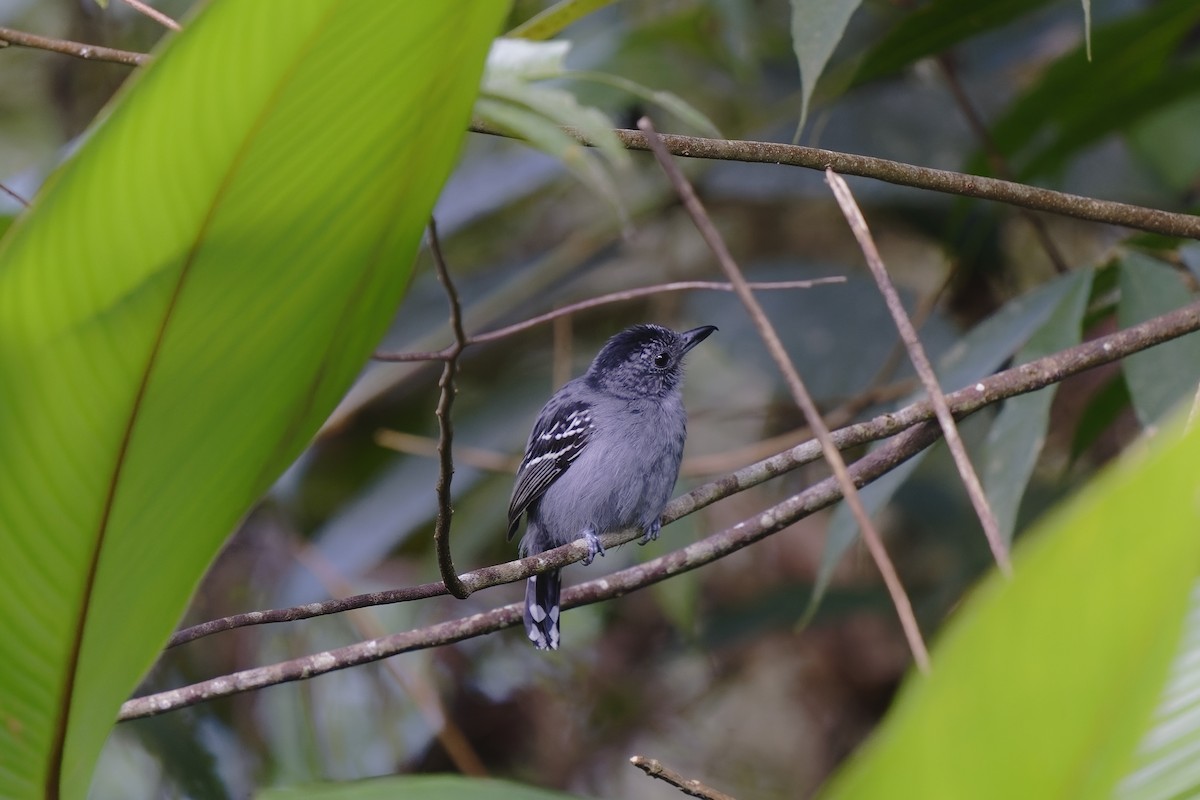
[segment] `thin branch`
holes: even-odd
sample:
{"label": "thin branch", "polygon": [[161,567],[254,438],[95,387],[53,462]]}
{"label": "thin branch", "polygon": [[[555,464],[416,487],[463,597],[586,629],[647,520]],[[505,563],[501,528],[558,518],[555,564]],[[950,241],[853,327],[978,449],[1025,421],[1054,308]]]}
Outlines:
{"label": "thin branch", "polygon": [[896,325],[909,357],[929,396],[958,471],[981,523],[991,551],[1001,571],[1006,575],[1011,575],[1011,564],[1007,548],[1000,535],[999,526],[961,439],[954,419],[931,363],[887,271],[865,220],[846,182],[832,170],[826,170],[827,180],[855,237]]}
{"label": "thin branch", "polygon": [[[997,179],[928,168],[884,159],[787,144],[739,140],[725,140],[679,135],[662,135],[663,142],[672,156],[795,166],[818,170],[833,169],[841,174],[872,178],[893,184],[994,201],[1050,213],[1168,235],[1200,239],[1200,216],[1170,212],[1111,201],[1105,201]],[[646,138],[640,131],[618,129],[613,132],[628,150],[649,150]],[[504,132],[479,124],[472,124],[471,131],[504,137]],[[565,130],[586,146],[592,144],[575,129]]]}
{"label": "thin branch", "polygon": [[[992,170],[1000,177],[1006,180],[1012,180],[1012,174],[1002,152],[960,80],[951,59],[943,53],[936,60],[951,94],[972,131],[981,144]],[[1070,270],[1050,233],[1044,220],[1028,209],[1021,209],[1021,215],[1030,226],[1057,273],[1064,274]]]}
{"label": "thin branch", "polygon": [[656,778],[674,786],[687,795],[705,800],[736,800],[733,797],[710,787],[694,779],[689,779],[662,764],[659,760],[638,755],[630,757],[630,763],[651,777]]}
{"label": "thin branch", "polygon": [[122,0],[129,6],[163,26],[171,30],[176,31],[182,30],[181,26],[173,19],[164,13],[139,0]]}
{"label": "thin branch", "polygon": [[0,44],[4,44],[50,51],[87,60],[101,61],[125,64],[129,66],[139,66],[150,59],[146,54],[81,43],[68,40],[50,38],[5,27],[0,27]]}
{"label": "thin branch", "polygon": [[[457,462],[479,469],[499,473],[515,474],[520,462],[520,456],[514,457],[503,453],[481,448],[457,445],[453,448]],[[432,438],[389,429],[380,429],[375,432],[374,440],[377,445],[403,453],[428,457],[438,457],[438,440]]]}
{"label": "thin branch", "polygon": [[[734,291],[732,284],[724,282],[702,281],[680,281],[619,291],[583,300],[526,320],[489,332],[467,337],[466,345],[480,344],[501,339],[548,322],[593,308],[663,293],[695,290]],[[408,362],[444,360],[448,357],[451,347],[437,351],[416,353],[378,351],[372,356],[375,360],[387,362]],[[758,290],[807,289],[815,286],[845,282],[845,276],[832,276],[819,279],[752,283],[751,287]]]}
{"label": "thin branch", "polygon": [[456,289],[450,277],[437,233],[436,222],[431,218],[429,225],[429,242],[438,277],[446,293],[450,309],[450,325],[455,339],[448,351],[439,383],[440,397],[435,411],[439,424],[439,439],[438,443],[439,471],[436,487],[438,505],[434,536],[436,553],[441,577],[449,592],[458,599],[466,599],[471,592],[458,578],[453,562],[450,546],[450,530],[453,513],[451,491],[451,484],[454,468],[452,451],[453,427],[450,415],[457,389],[454,380],[460,357],[467,344],[467,338],[463,328],[461,303]]}
{"label": "thin branch", "polygon": [[[471,777],[488,777],[488,771],[468,739],[447,711],[437,687],[414,670],[406,669],[400,660],[391,659],[385,662],[388,671],[411,700],[458,771]],[[309,547],[296,552],[297,560],[320,581],[324,588],[332,594],[348,595],[349,584],[335,566],[326,559],[318,549]],[[363,608],[347,613],[348,621],[359,638],[376,638],[387,634],[376,616]]]}
{"label": "thin branch", "polygon": [[12,198],[22,206],[27,208],[30,204],[29,201],[6,185],[0,182],[0,191]]}
{"label": "thin branch", "polygon": [[[515,626],[521,622],[523,603],[516,603],[414,630],[401,632],[263,667],[253,668],[183,687],[132,699],[123,704],[118,719],[122,721],[155,715],[220,698],[373,662],[401,653],[449,644]],[[836,480],[831,477],[732,527],[660,557],[566,589],[562,593],[561,606],[564,610],[615,598],[713,562],[785,528],[840,499],[841,491]],[[911,428],[855,463],[850,474],[858,487],[884,474],[938,440],[938,426],[927,424]],[[514,563],[520,565],[526,576],[580,560],[589,553],[586,541],[578,541]],[[603,535],[605,549],[641,535],[636,531]],[[496,572],[496,567],[462,576]]]}
{"label": "thin branch", "polygon": [[[989,376],[945,396],[949,406],[959,419],[997,402],[1040,389],[1090,369],[1107,364],[1162,343],[1200,330],[1200,301],[1130,327]],[[372,593],[288,608],[249,612],[210,621],[178,631],[169,641],[168,648],[226,630],[260,624],[295,621],[370,606],[425,599],[448,594],[442,582],[433,582],[403,589]],[[661,518],[664,526],[703,508],[817,460],[821,455],[820,445],[812,439],[698,487],[672,500]],[[501,584],[517,582],[532,575],[579,561],[588,553],[586,544],[577,542],[531,557],[479,569],[460,576],[473,592]],[[936,417],[930,401],[924,400],[831,433],[835,444],[842,450],[893,436]],[[640,536],[637,531],[611,535],[602,542],[608,547],[626,543]]]}
{"label": "thin branch", "polygon": [[923,673],[930,671],[928,653],[908,597],[882,542],[852,482],[845,463],[815,403],[777,334],[720,235],[711,221],[692,187],[667,151],[648,117],[642,117],[637,124],[644,133],[659,164],[680,196],[687,211],[735,289],[786,382],[796,403],[801,409],[844,493],[845,499],[858,523],[864,540],[881,574],[900,620],[917,666]]}

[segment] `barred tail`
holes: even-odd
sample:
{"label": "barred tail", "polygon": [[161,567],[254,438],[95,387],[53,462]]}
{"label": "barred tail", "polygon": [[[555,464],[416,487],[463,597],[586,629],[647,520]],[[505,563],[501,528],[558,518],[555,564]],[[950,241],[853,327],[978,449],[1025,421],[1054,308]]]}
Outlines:
{"label": "barred tail", "polygon": [[559,570],[555,570],[528,578],[525,597],[524,624],[528,637],[538,650],[558,650],[560,637],[559,626],[560,609],[559,604],[561,582]]}

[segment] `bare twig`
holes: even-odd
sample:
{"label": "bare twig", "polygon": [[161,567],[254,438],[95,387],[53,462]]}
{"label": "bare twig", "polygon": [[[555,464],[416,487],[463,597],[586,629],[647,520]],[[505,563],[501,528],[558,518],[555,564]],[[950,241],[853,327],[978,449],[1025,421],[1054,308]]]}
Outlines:
{"label": "bare twig", "polygon": [[439,384],[440,395],[436,410],[439,426],[438,452],[439,456],[439,473],[436,485],[438,505],[434,537],[440,574],[449,592],[458,599],[469,597],[470,591],[460,580],[454,567],[450,547],[450,531],[453,512],[450,487],[454,470],[452,450],[453,428],[450,413],[457,390],[454,379],[458,366],[458,360],[467,344],[467,338],[463,329],[461,305],[457,291],[450,277],[437,233],[436,222],[431,218],[429,225],[429,242],[438,277],[446,293],[450,309],[450,322],[454,340],[448,350]]}
{"label": "bare twig", "polygon": [[890,278],[863,216],[845,181],[832,170],[826,170],[827,180],[855,237],[896,325],[909,356],[929,396],[955,463],[977,514],[994,557],[1002,572],[1007,575],[1012,572],[1007,548],[1001,537],[997,521],[960,437],[953,416],[925,350]]}
{"label": "bare twig", "polygon": [[126,4],[163,26],[174,31],[178,31],[182,29],[180,25],[173,19],[164,13],[139,0],[123,0]]}
{"label": "bare twig", "polygon": [[131,66],[137,66],[146,62],[150,57],[146,54],[126,51],[37,35],[0,26],[0,43],[49,51],[72,56],[83,59],[119,63]]}
{"label": "bare twig", "polygon": [[630,763],[644,772],[648,776],[656,778],[676,787],[685,794],[705,800],[736,800],[733,797],[710,787],[694,779],[689,779],[662,764],[659,760],[638,755],[630,757]]}
{"label": "bare twig", "polygon": [[[487,471],[515,474],[520,462],[520,456],[514,457],[498,452],[481,448],[455,445],[454,450],[455,457],[459,463]],[[375,443],[383,447],[404,453],[430,457],[438,457],[438,440],[431,437],[421,436],[389,429],[380,429],[375,432]]]}
{"label": "bare twig", "polygon": [[22,206],[27,208],[30,204],[29,201],[6,185],[0,182],[0,191],[12,198]]}
{"label": "bare twig", "polygon": [[[985,154],[995,174],[1006,180],[1012,180],[1012,175],[1003,154],[960,80],[951,60],[946,54],[937,57],[937,62],[949,89],[966,121],[983,147]],[[1054,268],[1060,275],[1068,272],[1069,268],[1043,220],[1028,209],[1021,209],[1021,216],[1027,221]]]}
{"label": "bare twig", "polygon": [[[486,777],[488,772],[481,759],[468,739],[447,712],[436,686],[416,672],[405,668],[399,660],[392,659],[385,662],[388,670],[404,692],[408,695],[458,771],[472,777]],[[346,596],[349,592],[349,584],[333,565],[315,548],[309,547],[297,551],[296,558],[332,594]],[[385,635],[385,630],[375,615],[363,609],[358,609],[346,615],[359,638],[377,638]]]}
{"label": "bare twig", "polygon": [[660,165],[679,194],[685,207],[735,289],[778,367],[782,373],[796,403],[800,407],[843,491],[845,499],[856,519],[868,548],[883,578],[903,627],[916,663],[923,673],[929,670],[928,653],[909,600],[879,535],[859,497],[842,458],[819,411],[777,334],[691,186],[667,151],[649,119],[643,116],[638,123]]}
{"label": "bare twig", "polygon": [[[1196,303],[1149,320],[993,375],[945,396],[957,419],[967,416],[983,408],[1014,396],[1038,390],[1076,374],[1115,361],[1155,345],[1200,330],[1200,303]],[[300,620],[369,606],[425,599],[448,594],[441,581],[412,587],[287,608],[250,612],[206,622],[178,631],[167,645],[174,646],[219,632],[252,625]],[[821,457],[820,443],[810,440],[698,487],[670,501],[661,520],[666,525],[718,501],[788,473]],[[473,591],[525,579],[534,574],[572,564],[588,554],[585,544],[573,543],[535,556],[479,569],[459,576]],[[925,400],[833,432],[833,440],[841,450],[889,437],[936,418],[930,402]],[[636,531],[604,538],[605,547],[620,545],[640,536]],[[850,469],[857,477],[858,463]]]}
{"label": "bare twig", "polygon": [[[739,140],[724,140],[678,135],[662,135],[663,141],[669,153],[681,157],[787,165],[819,170],[831,168],[840,174],[867,177],[899,185],[994,201],[1050,213],[1168,235],[1200,239],[1200,216],[1171,212],[1074,195],[997,179],[922,167],[890,160],[788,144]],[[641,131],[618,129],[613,131],[628,150],[649,150],[646,138]],[[504,137],[504,132],[475,123],[471,131]],[[566,129],[567,133],[586,145],[592,144],[575,129]]]}
{"label": "bare twig", "polygon": [[[509,326],[467,338],[466,345],[480,344],[501,339],[542,324],[598,307],[663,293],[695,290],[734,291],[732,284],[724,282],[702,281],[680,281],[619,291],[583,300]],[[809,280],[758,282],[749,285],[756,290],[802,289],[822,285],[845,282],[843,275]],[[372,356],[375,360],[387,362],[407,362],[445,360],[450,352],[450,347],[437,351],[416,353],[392,352],[377,352]]]}

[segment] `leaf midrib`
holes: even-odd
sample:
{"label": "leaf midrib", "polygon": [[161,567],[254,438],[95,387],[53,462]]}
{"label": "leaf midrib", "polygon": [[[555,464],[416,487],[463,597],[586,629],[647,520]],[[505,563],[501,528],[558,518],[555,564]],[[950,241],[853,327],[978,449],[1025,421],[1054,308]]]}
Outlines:
{"label": "leaf midrib", "polygon": [[101,554],[125,464],[129,445],[138,422],[143,401],[176,306],[215,216],[254,143],[292,82],[299,67],[320,41],[328,20],[343,3],[329,5],[322,21],[314,25],[308,39],[299,46],[287,69],[281,73],[274,89],[249,127],[212,197],[183,262],[148,356],[118,448],[87,566],[80,603],[71,637],[58,710],[51,739],[45,786],[47,798],[58,798],[61,794],[62,768],[82,645]]}

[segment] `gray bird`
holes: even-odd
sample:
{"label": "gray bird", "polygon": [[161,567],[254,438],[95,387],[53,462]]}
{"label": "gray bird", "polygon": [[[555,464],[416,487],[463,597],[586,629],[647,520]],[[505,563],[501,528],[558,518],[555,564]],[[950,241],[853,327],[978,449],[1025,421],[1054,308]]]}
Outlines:
{"label": "gray bird", "polygon": [[[584,374],[561,387],[544,406],[529,437],[508,510],[508,540],[512,539],[524,514],[529,521],[519,547],[522,558],[584,538],[590,548],[585,565],[604,552],[599,535],[632,528],[643,531],[641,545],[658,537],[661,516],[677,480],[686,436],[686,415],[681,394],[684,355],[718,329],[707,325],[679,333],[654,324],[636,325],[610,338]],[[539,650],[559,648],[560,575],[558,569],[527,579],[524,619],[527,636]]]}

